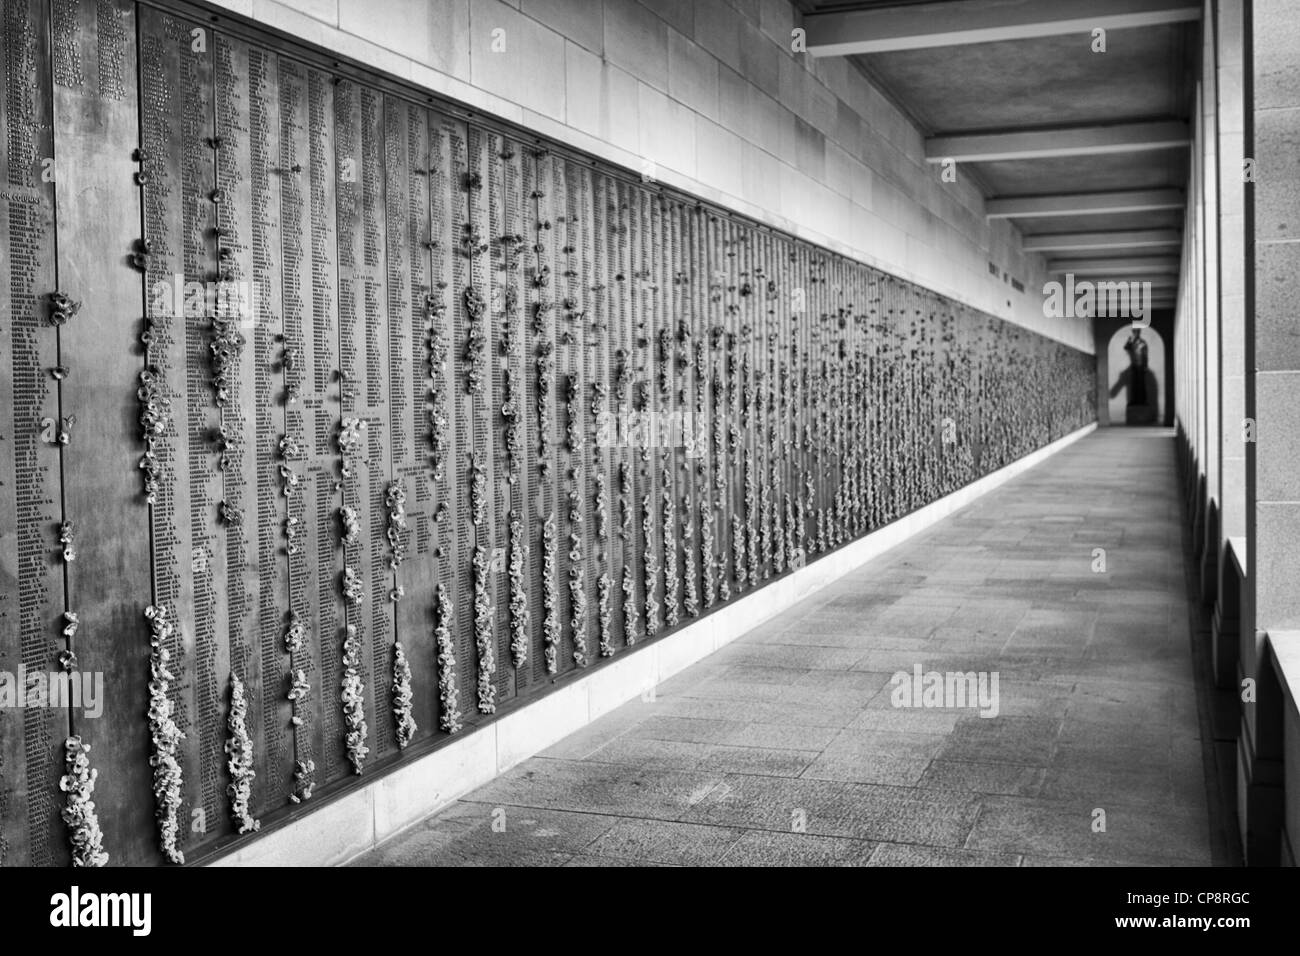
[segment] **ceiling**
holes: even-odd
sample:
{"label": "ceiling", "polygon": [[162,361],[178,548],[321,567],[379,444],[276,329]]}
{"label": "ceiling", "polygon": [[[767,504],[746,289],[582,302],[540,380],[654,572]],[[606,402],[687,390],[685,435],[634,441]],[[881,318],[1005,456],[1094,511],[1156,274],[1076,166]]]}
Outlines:
{"label": "ceiling", "polygon": [[[1116,269],[1137,256],[1162,273],[1176,273],[1181,240],[1183,191],[1189,174],[1189,149],[1200,4],[1193,0],[795,0],[803,13],[809,51],[815,56],[844,56],[910,117],[926,138],[927,159],[934,164],[955,155],[965,176],[982,188],[990,214],[1010,219],[1033,248],[1072,250],[1044,252],[1052,271],[1066,273],[1075,260],[1115,260]],[[1105,52],[1094,52],[1092,30],[1105,28]],[[1022,199],[1011,209],[1001,200]]]}

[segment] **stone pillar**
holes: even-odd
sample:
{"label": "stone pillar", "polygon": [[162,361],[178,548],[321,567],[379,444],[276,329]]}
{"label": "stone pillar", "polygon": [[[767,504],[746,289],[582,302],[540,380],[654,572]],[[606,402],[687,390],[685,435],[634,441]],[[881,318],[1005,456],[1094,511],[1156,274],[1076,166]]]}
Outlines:
{"label": "stone pillar", "polygon": [[1296,333],[1300,283],[1300,103],[1300,23],[1290,0],[1258,0],[1246,10],[1251,41],[1244,75],[1248,81],[1247,150],[1254,160],[1254,183],[1247,185],[1246,309],[1247,341],[1246,413],[1256,424],[1256,441],[1247,445],[1247,521],[1253,618],[1242,619],[1242,673],[1254,679],[1257,703],[1244,705],[1239,751],[1239,812],[1243,815],[1246,862],[1266,864],[1277,861],[1281,810],[1281,728],[1276,677],[1259,668],[1263,632],[1300,629],[1300,338]]}
{"label": "stone pillar", "polygon": [[1246,532],[1245,329],[1245,187],[1243,182],[1244,136],[1242,0],[1217,0],[1213,7],[1217,69],[1218,216],[1219,230],[1218,280],[1220,449],[1219,517],[1222,542],[1212,626],[1212,660],[1218,687],[1236,686],[1240,612],[1237,597],[1243,591],[1238,570],[1238,561],[1229,560],[1225,543],[1236,538],[1245,562],[1244,539]]}
{"label": "stone pillar", "polygon": [[1203,378],[1205,393],[1205,448],[1204,465],[1206,480],[1204,535],[1201,543],[1200,593],[1203,603],[1212,606],[1215,599],[1222,546],[1220,522],[1221,500],[1220,349],[1219,282],[1218,126],[1216,117],[1218,107],[1216,37],[1212,0],[1205,0],[1202,21],[1202,79],[1200,105],[1200,133],[1195,146],[1200,162],[1200,260],[1201,279],[1199,283],[1204,341]]}
{"label": "stone pillar", "polygon": [[1192,118],[1193,144],[1189,157],[1189,170],[1184,235],[1184,252],[1180,284],[1185,323],[1190,332],[1190,373],[1192,377],[1194,426],[1192,433],[1192,481],[1189,507],[1191,516],[1193,556],[1199,563],[1204,552],[1207,493],[1207,375],[1205,338],[1203,222],[1204,202],[1202,93],[1200,80],[1195,85],[1194,109]]}

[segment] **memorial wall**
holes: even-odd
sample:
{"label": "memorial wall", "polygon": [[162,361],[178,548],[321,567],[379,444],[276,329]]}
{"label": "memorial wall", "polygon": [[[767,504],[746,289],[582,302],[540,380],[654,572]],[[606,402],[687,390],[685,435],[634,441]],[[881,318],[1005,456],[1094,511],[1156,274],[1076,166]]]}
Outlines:
{"label": "memorial wall", "polygon": [[194,862],[346,787],[446,742],[573,675],[685,624],[1094,420],[1094,357],[538,138],[189,6],[109,0],[0,0],[0,642],[0,862],[10,865]]}

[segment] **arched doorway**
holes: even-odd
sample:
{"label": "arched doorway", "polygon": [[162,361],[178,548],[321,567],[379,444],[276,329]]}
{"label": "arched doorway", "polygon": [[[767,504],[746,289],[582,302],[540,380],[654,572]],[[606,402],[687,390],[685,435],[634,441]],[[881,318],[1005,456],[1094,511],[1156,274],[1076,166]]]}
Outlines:
{"label": "arched doorway", "polygon": [[1166,358],[1163,337],[1152,327],[1141,328],[1125,325],[1113,334],[1108,344],[1108,366],[1110,381],[1108,385],[1110,423],[1114,425],[1156,425],[1163,421],[1163,404],[1166,370]]}

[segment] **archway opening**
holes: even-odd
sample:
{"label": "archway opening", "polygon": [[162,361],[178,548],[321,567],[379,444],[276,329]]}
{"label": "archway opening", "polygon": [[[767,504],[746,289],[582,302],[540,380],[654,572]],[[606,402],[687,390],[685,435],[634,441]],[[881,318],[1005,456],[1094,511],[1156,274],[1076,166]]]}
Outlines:
{"label": "archway opening", "polygon": [[1166,353],[1163,337],[1152,327],[1141,328],[1125,325],[1112,335],[1108,344],[1109,396],[1109,420],[1114,425],[1156,425],[1163,421],[1163,394],[1166,372]]}

